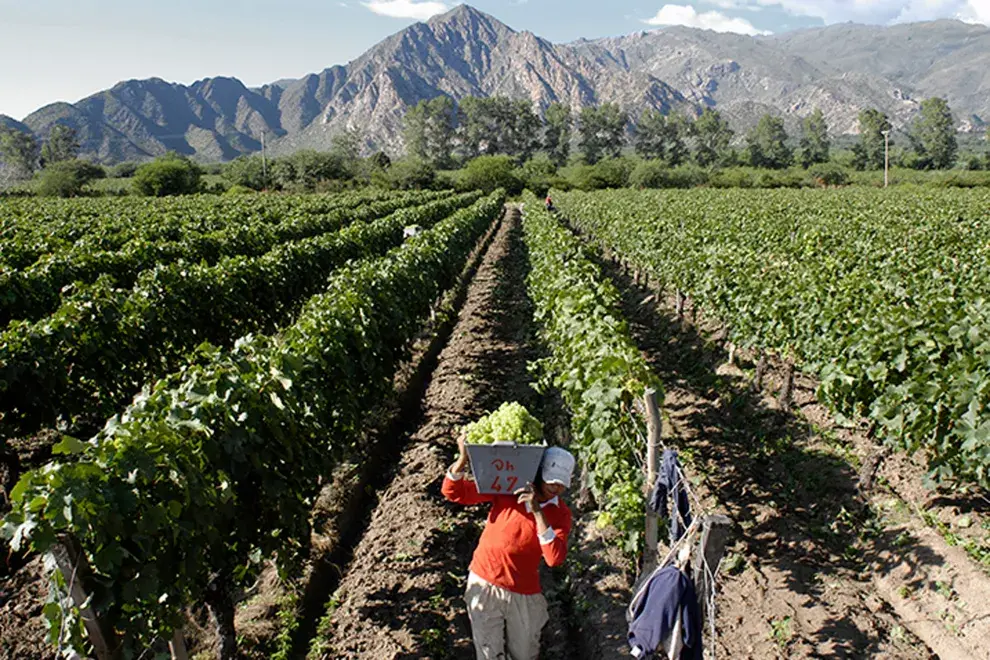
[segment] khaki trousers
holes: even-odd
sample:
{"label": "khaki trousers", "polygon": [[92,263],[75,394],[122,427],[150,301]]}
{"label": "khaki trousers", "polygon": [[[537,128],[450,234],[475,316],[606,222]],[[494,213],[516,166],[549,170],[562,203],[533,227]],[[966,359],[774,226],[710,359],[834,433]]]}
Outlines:
{"label": "khaki trousers", "polygon": [[469,574],[465,596],[472,629],[472,635],[478,660],[536,660],[539,655],[541,633],[549,618],[546,600],[542,594],[526,595],[513,593],[489,583],[473,573]]}

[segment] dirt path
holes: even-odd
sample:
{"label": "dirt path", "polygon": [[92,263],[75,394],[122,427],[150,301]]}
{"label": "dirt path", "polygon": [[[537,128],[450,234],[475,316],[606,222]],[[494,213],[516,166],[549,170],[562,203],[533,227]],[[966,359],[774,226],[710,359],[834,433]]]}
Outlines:
{"label": "dirt path", "polygon": [[[470,632],[463,599],[467,567],[485,518],[481,508],[466,509],[447,504],[439,493],[442,476],[454,456],[456,429],[507,400],[517,400],[537,411],[545,404],[530,386],[525,364],[533,358],[531,338],[531,311],[524,284],[527,265],[518,224],[518,213],[510,211],[471,285],[450,342],[441,354],[422,405],[422,423],[407,441],[395,478],[380,496],[379,503],[335,595],[310,657],[326,658],[462,658],[471,656]],[[544,635],[547,657],[569,657],[565,633],[560,626],[549,626]]]}
{"label": "dirt path", "polygon": [[[723,572],[718,603],[719,655],[734,658],[884,657],[889,658],[931,658],[935,654],[911,632],[914,627],[876,590],[874,557],[898,540],[877,520],[858,491],[857,462],[850,447],[826,429],[810,424],[802,414],[779,410],[771,396],[750,391],[750,380],[742,370],[725,365],[727,356],[713,336],[717,328],[710,324],[707,334],[686,318],[679,321],[666,301],[646,300],[652,292],[636,285],[615,266],[604,265],[621,289],[633,335],[667,388],[665,430],[667,442],[678,448],[699,493],[710,507],[729,514],[736,527]],[[944,658],[988,657],[957,653],[954,646]],[[799,388],[796,401],[807,405],[808,392]],[[909,557],[914,547],[908,547],[901,554]]]}

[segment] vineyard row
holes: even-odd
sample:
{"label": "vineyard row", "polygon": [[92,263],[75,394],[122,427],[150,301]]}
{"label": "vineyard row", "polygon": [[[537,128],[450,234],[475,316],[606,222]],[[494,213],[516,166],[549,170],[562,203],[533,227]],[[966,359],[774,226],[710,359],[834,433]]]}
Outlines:
{"label": "vineyard row", "polygon": [[843,418],[869,417],[880,436],[910,452],[924,450],[934,477],[943,482],[967,481],[990,487],[990,303],[985,296],[990,288],[990,197],[983,192],[767,191],[694,191],[687,193],[612,191],[597,193],[561,193],[554,197],[562,213],[578,228],[668,289],[684,293],[726,325],[731,342],[776,354],[820,378],[819,396]]}
{"label": "vineyard row", "polygon": [[[355,452],[365,414],[391,391],[395,371],[440,295],[455,283],[479,237],[502,212],[503,196],[499,192],[451,215],[381,258],[359,261],[336,271],[324,291],[307,302],[294,323],[276,336],[256,335],[242,338],[230,350],[214,350],[158,383],[88,443],[66,439],[57,449],[71,457],[26,474],[12,493],[13,509],[3,526],[14,547],[44,552],[68,538],[82,548],[95,574],[92,606],[110,627],[119,631],[126,654],[146,648],[157,639],[170,639],[188,604],[205,601],[224,621],[233,619],[232,589],[257,577],[263,558],[275,556],[283,571],[297,566],[310,541],[309,512],[323,480],[337,461]],[[60,626],[57,608],[46,608]]]}

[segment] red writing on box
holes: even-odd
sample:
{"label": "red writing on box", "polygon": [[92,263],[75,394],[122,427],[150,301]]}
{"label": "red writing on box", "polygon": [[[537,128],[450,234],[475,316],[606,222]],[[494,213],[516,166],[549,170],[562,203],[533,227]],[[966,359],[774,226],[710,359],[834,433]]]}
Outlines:
{"label": "red writing on box", "polygon": [[492,467],[496,470],[496,474],[491,484],[489,489],[496,492],[504,492],[513,493],[517,488],[519,478],[513,474],[516,468],[512,463],[501,459],[496,459],[491,462]]}

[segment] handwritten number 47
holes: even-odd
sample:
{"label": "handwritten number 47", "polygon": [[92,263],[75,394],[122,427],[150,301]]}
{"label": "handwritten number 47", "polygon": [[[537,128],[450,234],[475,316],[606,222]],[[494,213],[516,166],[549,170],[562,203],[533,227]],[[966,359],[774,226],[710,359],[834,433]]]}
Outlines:
{"label": "handwritten number 47", "polygon": [[518,477],[512,476],[505,478],[505,484],[503,484],[501,475],[496,475],[491,485],[490,490],[501,493],[504,489],[507,492],[511,493],[515,491],[518,483]]}

